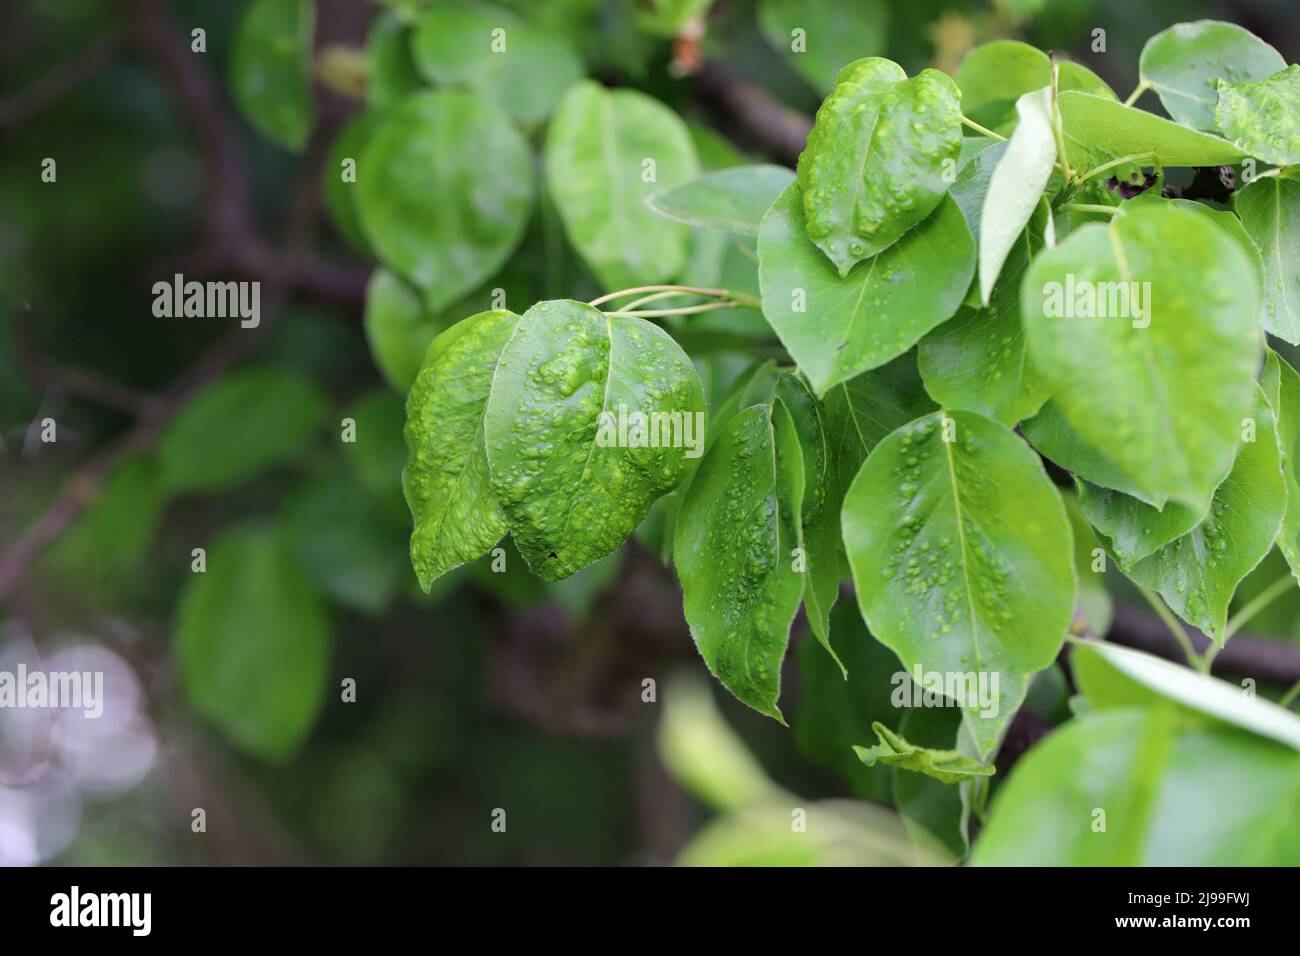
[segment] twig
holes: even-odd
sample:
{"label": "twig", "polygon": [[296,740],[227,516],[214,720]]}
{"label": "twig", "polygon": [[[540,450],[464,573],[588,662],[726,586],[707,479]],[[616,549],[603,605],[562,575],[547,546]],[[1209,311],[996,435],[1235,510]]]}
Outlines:
{"label": "twig", "polygon": [[696,97],[714,113],[719,126],[738,139],[757,146],[781,163],[793,167],[804,147],[812,122],[807,116],[784,105],[760,87],[739,77],[728,68],[718,63],[707,63],[699,70]]}
{"label": "twig", "polygon": [[28,121],[70,93],[87,80],[111,64],[121,49],[121,36],[113,32],[91,43],[0,105],[0,133],[7,133]]}

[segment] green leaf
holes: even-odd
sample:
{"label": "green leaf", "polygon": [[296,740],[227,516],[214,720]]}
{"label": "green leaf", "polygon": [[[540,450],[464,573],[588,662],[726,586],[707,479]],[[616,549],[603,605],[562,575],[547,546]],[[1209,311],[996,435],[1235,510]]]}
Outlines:
{"label": "green leaf", "polygon": [[1205,517],[1205,510],[1168,501],[1162,510],[1120,491],[1103,487],[1080,479],[1078,485],[1080,506],[1089,523],[1108,539],[1115,556],[1122,567],[1128,567],[1191,530]]}
{"label": "green leaf", "polygon": [[1292,797],[1300,783],[1300,753],[1243,731],[1201,727],[1179,730],[1173,715],[1161,707],[1107,711],[1069,722],[1029,750],[994,797],[990,817],[975,846],[970,863],[982,866],[1051,866],[1078,865],[1240,866],[1290,864],[1300,857],[1300,804]]}
{"label": "green leaf", "polygon": [[425,592],[441,574],[481,556],[505,534],[509,526],[490,482],[485,442],[484,415],[504,348],[522,319],[517,315],[503,310],[480,313],[463,320],[434,339],[408,397],[405,436],[410,453],[402,479],[404,492],[414,520],[411,547],[412,564]]}
{"label": "green leaf", "polygon": [[420,16],[411,45],[416,67],[431,83],[464,85],[488,95],[521,123],[536,123],[548,117],[567,89],[583,77],[583,65],[563,37],[523,21],[510,12],[491,6],[445,0],[427,7]]}
{"label": "green leaf", "polygon": [[757,236],[762,218],[778,196],[794,179],[794,173],[783,167],[767,165],[737,167],[708,173],[687,183],[651,195],[646,201],[649,208],[671,220],[693,226],[752,236]]}
{"label": "green leaf", "polygon": [[1267,554],[1278,534],[1286,503],[1286,484],[1282,474],[1275,416],[1261,388],[1255,386],[1256,402],[1252,418],[1241,423],[1242,429],[1253,428],[1253,433],[1245,437],[1229,474],[1215,492],[1206,518],[1190,531],[1128,568],[1126,573],[1136,581],[1157,590],[1174,612],[1222,645],[1228,608],[1238,585]]}
{"label": "green leaf", "polygon": [[545,155],[547,181],[570,241],[604,287],[611,290],[663,282],[674,277],[686,262],[686,233],[682,226],[656,215],[644,203],[651,194],[692,181],[699,171],[688,129],[676,114],[656,100],[633,90],[607,90],[596,83],[583,81],[570,89],[558,108],[548,131]]}
{"label": "green leaf", "polygon": [[1295,467],[1297,460],[1297,441],[1300,437],[1300,374],[1286,361],[1270,349],[1261,379],[1261,384],[1276,416],[1282,468],[1286,489],[1286,506],[1277,539],[1278,547],[1295,577],[1300,581],[1300,480]]}
{"label": "green leaf", "polygon": [[1096,711],[1148,705],[1161,700],[1173,701],[1189,711],[1247,730],[1300,751],[1300,717],[1277,704],[1247,692],[1244,688],[1140,651],[1104,643],[1080,642],[1073,647],[1070,663],[1079,687]]}
{"label": "green leaf", "polygon": [[899,65],[880,57],[868,57],[843,68],[833,92],[823,102],[797,167],[807,235],[827,255],[843,278],[860,261],[877,255],[930,215],[946,196],[950,180],[944,175],[954,169],[962,143],[957,89],[946,75],[930,69],[909,80]]}
{"label": "green leaf", "polygon": [[1143,48],[1139,61],[1140,81],[1156,91],[1163,106],[1175,121],[1195,129],[1210,131],[1215,129],[1216,79],[1227,79],[1233,82],[1264,79],[1287,65],[1276,49],[1236,24],[1209,20],[1174,24],[1150,38]]}
{"label": "green leaf", "polygon": [[831,387],[887,362],[908,350],[922,335],[950,317],[960,305],[974,273],[975,245],[956,202],[946,197],[926,221],[885,252],[856,268],[844,278],[805,235],[802,202],[797,184],[792,184],[778,199],[762,222],[758,242],[759,271],[764,315],[819,395],[825,395]]}
{"label": "green leaf", "polygon": [[1051,117],[1051,89],[1046,88],[1024,95],[1015,103],[1019,121],[991,177],[984,200],[979,229],[979,279],[982,304],[988,306],[996,281],[1008,254],[1021,236],[1038,206],[1056,162],[1056,150]]}
{"label": "green leaf", "polygon": [[703,388],[689,359],[663,329],[641,319],[610,315],[577,301],[543,302],[528,310],[502,353],[483,419],[492,485],[519,549],[532,570],[549,581],[564,578],[617,548],[645,517],[654,501],[681,483],[702,445],[704,409]]}
{"label": "green leaf", "polygon": [[278,534],[260,527],[240,527],[224,533],[209,547],[205,573],[194,575],[183,591],[178,611],[176,655],[182,686],[195,711],[213,723],[236,748],[266,761],[284,762],[300,748],[324,704],[329,670],[331,634],[325,610]]}
{"label": "green leaf", "polygon": [[414,382],[429,345],[442,328],[442,323],[426,309],[418,293],[401,278],[382,268],[374,271],[368,283],[364,317],[364,329],[375,363],[393,388],[402,393],[406,393]]}
{"label": "green leaf", "polygon": [[218,491],[248,480],[261,472],[294,459],[318,434],[324,422],[327,400],[315,384],[300,374],[273,367],[238,371],[211,385],[188,403],[172,420],[160,439],[159,454],[163,487],[168,494]]}
{"label": "green leaf", "polygon": [[1115,489],[1150,504],[1154,503],[1136,482],[1126,477],[1110,457],[1087,441],[1069,424],[1063,411],[1055,400],[1049,399],[1035,417],[1023,423],[1022,430],[1029,442],[1041,455],[1076,477],[1110,489]]}
{"label": "green leaf", "polygon": [[314,5],[310,0],[253,0],[246,8],[238,25],[232,52],[230,77],[234,100],[249,122],[264,136],[293,151],[300,151],[305,145],[313,123],[312,64]]}
{"label": "green leaf", "polygon": [[[964,59],[956,74],[956,84],[960,90],[962,110],[968,115],[993,107],[1009,108],[1024,95],[1051,85],[1052,66],[1049,57],[1037,48],[1016,40],[997,40],[975,47]],[[1065,60],[1060,67],[1059,90],[1078,90],[1115,99],[1110,87],[1087,67]]]}
{"label": "green leaf", "polygon": [[759,0],[758,22],[764,36],[819,93],[826,93],[834,89],[840,69],[864,54],[882,52],[886,46],[890,12],[883,0],[841,0],[835,3],[808,3],[803,0]]}
{"label": "green leaf", "polygon": [[1234,207],[1246,232],[1258,247],[1263,261],[1260,323],[1265,330],[1293,344],[1300,344],[1300,182],[1284,176],[1258,178],[1234,194]]}
{"label": "green leaf", "polygon": [[1101,449],[1145,500],[1161,507],[1169,498],[1202,510],[1233,459],[1241,420],[1249,413],[1262,347],[1254,319],[1257,308],[1252,267],[1236,242],[1209,220],[1175,207],[1140,207],[1106,224],[1092,223],[1075,230],[1063,243],[1036,256],[1022,285],[1022,309],[1031,360],[1052,388],[1055,402],[1084,442]]}
{"label": "green leaf", "polygon": [[797,540],[798,529],[788,501],[801,463],[796,455],[781,454],[775,431],[779,417],[770,405],[753,405],[734,415],[702,460],[683,501],[675,528],[674,561],[682,584],[684,612],[697,647],[713,675],[743,703],[784,723],[778,705],[781,671],[792,622],[804,592],[803,576],[793,569],[790,553]]}
{"label": "green leaf", "polygon": [[903,426],[877,445],[859,472],[844,501],[842,519],[844,540],[862,613],[872,633],[898,654],[908,671],[998,675],[998,700],[990,707],[967,701],[962,714],[979,745],[981,756],[989,752],[1025,693],[1025,676],[1049,665],[1059,650],[1072,615],[1076,591],[1070,528],[1062,501],[1035,455],[1008,428],[974,413],[940,411]]}
{"label": "green leaf", "polygon": [[382,108],[399,101],[422,86],[424,82],[416,70],[411,51],[412,29],[399,14],[390,11],[375,18],[367,40],[367,53],[370,63],[367,87],[367,102],[373,107]]}
{"label": "green leaf", "polygon": [[1267,162],[1282,166],[1300,163],[1300,121],[1296,118],[1300,107],[1300,65],[1291,65],[1262,81],[1228,84],[1221,81],[1216,87],[1219,97],[1215,109],[1216,122],[1224,134],[1248,153]]}
{"label": "green leaf", "polygon": [[930,332],[920,342],[918,353],[920,371],[930,396],[946,407],[978,412],[1010,426],[1036,413],[1050,395],[1050,388],[1028,359],[1020,306],[1020,284],[1032,258],[1042,249],[1046,213],[1041,205],[1032,222],[1024,229],[1008,254],[987,308],[962,308],[955,317]]}
{"label": "green leaf", "polygon": [[379,113],[368,110],[356,114],[343,126],[330,147],[329,156],[322,172],[322,192],[325,205],[335,226],[343,240],[352,248],[368,258],[373,254],[362,229],[356,205],[356,184],[355,173],[360,155],[378,120]]}
{"label": "green leaf", "polygon": [[1247,154],[1228,140],[1182,126],[1142,110],[1084,92],[1069,91],[1059,94],[1058,103],[1062,118],[1065,147],[1070,164],[1076,169],[1085,170],[1124,156],[1154,154],[1164,166],[1208,166],[1239,163]]}
{"label": "green leaf", "polygon": [[405,522],[407,511],[402,500],[401,475],[408,455],[404,439],[405,405],[402,398],[383,388],[377,388],[362,394],[344,410],[345,419],[351,419],[354,430],[351,441],[343,441],[343,453],[363,488],[375,499],[392,504],[393,509]]}
{"label": "green leaf", "polygon": [[977,762],[956,750],[939,750],[914,745],[879,722],[872,722],[872,728],[880,742],[870,747],[854,746],[854,752],[867,767],[880,763],[922,774],[947,784],[953,784],[972,777],[991,776],[994,772],[994,767]]}
{"label": "green leaf", "polygon": [[501,109],[479,93],[447,90],[416,93],[387,110],[372,133],[359,162],[356,201],[362,227],[376,253],[389,266],[420,287],[431,310],[439,311],[498,271],[518,245],[527,225],[534,194],[533,166],[528,145]]}

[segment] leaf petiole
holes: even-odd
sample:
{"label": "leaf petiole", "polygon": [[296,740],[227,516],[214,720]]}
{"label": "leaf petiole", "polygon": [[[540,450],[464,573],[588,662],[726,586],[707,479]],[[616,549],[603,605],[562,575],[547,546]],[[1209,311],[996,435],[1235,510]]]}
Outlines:
{"label": "leaf petiole", "polygon": [[970,119],[963,114],[960,118],[961,123],[981,134],[999,141],[1006,141],[1007,137],[988,129],[976,122]]}
{"label": "leaf petiole", "polygon": [[1240,608],[1227,622],[1224,633],[1224,643],[1242,629],[1248,621],[1279,597],[1288,592],[1296,583],[1290,571],[1271,584]]}
{"label": "leaf petiole", "polygon": [[1063,203],[1057,211],[1074,212],[1097,213],[1110,215],[1114,215],[1120,211],[1120,207],[1097,204],[1089,204]]}
{"label": "leaf petiole", "polygon": [[1201,659],[1191,642],[1186,630],[1161,599],[1151,589],[1138,584],[1138,589],[1178,642],[1184,652],[1189,666],[1198,670]]}
{"label": "leaf petiole", "polygon": [[1153,88],[1147,81],[1142,81],[1135,88],[1123,104],[1125,106],[1132,106],[1135,101],[1145,92]]}
{"label": "leaf petiole", "polygon": [[1080,183],[1109,170],[1130,162],[1138,162],[1146,160],[1156,160],[1157,156],[1153,151],[1120,157],[1081,173],[1076,177],[1075,182]]}

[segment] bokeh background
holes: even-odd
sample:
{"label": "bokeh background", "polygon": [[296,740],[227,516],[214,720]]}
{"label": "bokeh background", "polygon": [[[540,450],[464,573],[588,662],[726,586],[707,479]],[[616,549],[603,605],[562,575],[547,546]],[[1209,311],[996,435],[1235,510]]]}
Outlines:
{"label": "bokeh background", "polygon": [[[529,577],[516,557],[497,575],[482,561],[419,593],[406,553],[409,524],[401,493],[403,397],[364,320],[371,262],[351,249],[322,195],[321,175],[340,130],[363,107],[366,40],[394,7],[362,0],[318,0],[315,128],[299,155],[254,132],[233,103],[228,82],[239,0],[5,0],[0,3],[0,666],[104,671],[111,705],[101,722],[62,712],[0,710],[0,864],[660,864],[684,862],[916,862],[914,819],[895,816],[896,780],[851,758],[872,719],[889,720],[888,685],[843,684],[798,625],[784,683],[791,730],[746,710],[709,682],[682,619],[679,593],[649,527],[610,558],[555,586]],[[501,5],[565,38],[591,77],[654,94],[691,122],[701,156],[792,162],[831,63],[794,61],[773,39],[753,1],[723,0],[683,30],[672,19],[677,4],[629,0],[501,0]],[[951,72],[971,46],[999,37],[1021,38],[1088,64],[1123,96],[1135,85],[1141,43],[1172,22],[1210,17],[1237,22],[1300,60],[1300,23],[1293,3],[1094,0],[1001,0],[997,2],[806,0],[807,16],[832,25],[853,56],[888,55],[912,72],[931,65]],[[484,289],[505,287],[514,302],[596,294],[543,205],[520,253]],[[244,332],[228,320],[154,318],[150,286],[178,271],[189,277],[262,281],[262,326]],[[187,603],[209,609],[224,630],[184,681],[176,650]],[[1094,596],[1098,619],[1161,640],[1120,583]],[[1061,718],[1067,688],[1056,671],[1035,685],[1019,734]],[[1251,624],[1283,647],[1300,647],[1300,599],[1288,596]],[[842,821],[831,842],[786,840],[791,802]],[[249,573],[219,582],[191,572],[193,548],[246,556]],[[897,667],[862,631],[854,674],[883,676]],[[413,320],[409,353],[476,307]],[[746,360],[720,348],[705,375],[718,389]],[[1240,602],[1285,570],[1274,554],[1241,588]],[[835,628],[863,630],[848,601],[837,607]],[[340,441],[343,418],[357,422],[358,442]],[[57,181],[41,182],[44,158],[57,159]],[[206,51],[190,51],[192,28],[206,30]],[[492,830],[494,810],[506,810],[506,833]],[[341,700],[346,679],[355,680],[356,702]],[[1105,53],[1094,52],[1094,29],[1105,30]],[[263,680],[281,681],[269,703]],[[1028,743],[1012,738],[1005,760]],[[50,418],[58,440],[41,440]]]}

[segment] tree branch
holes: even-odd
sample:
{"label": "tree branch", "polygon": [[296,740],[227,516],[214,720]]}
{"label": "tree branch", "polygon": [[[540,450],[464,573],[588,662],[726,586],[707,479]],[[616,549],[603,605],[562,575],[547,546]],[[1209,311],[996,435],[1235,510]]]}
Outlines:
{"label": "tree branch", "polygon": [[9,133],[73,91],[84,82],[111,64],[121,49],[121,37],[114,33],[96,40],[0,105],[0,134]]}
{"label": "tree branch", "polygon": [[783,104],[762,88],[741,78],[724,65],[712,62],[702,65],[697,77],[696,97],[712,112],[719,127],[742,145],[757,147],[781,163],[793,167],[804,147],[813,122],[805,115]]}

